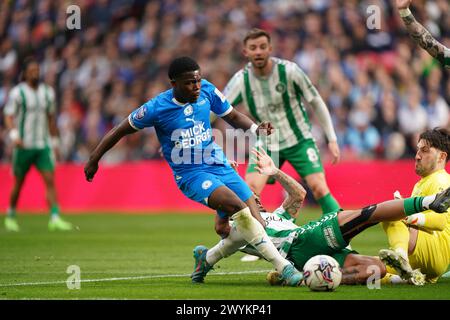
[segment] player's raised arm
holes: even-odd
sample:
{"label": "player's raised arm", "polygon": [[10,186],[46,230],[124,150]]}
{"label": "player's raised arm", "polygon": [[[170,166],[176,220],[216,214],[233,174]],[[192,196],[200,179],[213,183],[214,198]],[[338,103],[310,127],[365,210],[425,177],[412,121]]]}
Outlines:
{"label": "player's raised arm", "polygon": [[306,195],[306,191],[301,184],[300,184],[294,179],[276,167],[273,161],[267,154],[263,149],[257,149],[255,148],[251,151],[256,158],[256,168],[260,174],[271,176],[277,181],[281,184],[288,194],[288,196],[283,203],[283,207],[292,217],[296,218],[298,211],[302,205]]}
{"label": "player's raised arm", "polygon": [[446,47],[435,39],[426,28],[417,21],[411,12],[409,8],[412,1],[410,0],[396,0],[397,8],[401,17],[404,22],[409,34],[414,41],[414,42],[427,51],[430,55],[438,60],[442,64],[447,68],[450,68],[450,49]]}
{"label": "player's raised arm", "polygon": [[117,143],[120,139],[126,135],[136,132],[137,130],[130,125],[128,118],[125,118],[120,124],[116,126],[107,133],[93,151],[90,155],[89,159],[84,168],[85,178],[86,176],[87,181],[91,182],[94,176],[98,169],[98,163],[102,156]]}
{"label": "player's raised arm", "polygon": [[254,123],[251,119],[244,114],[240,112],[235,109],[233,109],[230,113],[222,117],[225,121],[235,128],[239,128],[245,130],[249,129],[256,134],[264,133],[267,135],[269,135],[275,130],[270,122],[263,122],[258,125]]}

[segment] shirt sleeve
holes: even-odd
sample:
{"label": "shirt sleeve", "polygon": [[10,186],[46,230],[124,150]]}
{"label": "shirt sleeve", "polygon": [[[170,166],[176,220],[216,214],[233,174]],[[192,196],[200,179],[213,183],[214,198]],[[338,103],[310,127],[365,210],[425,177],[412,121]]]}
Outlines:
{"label": "shirt sleeve", "polygon": [[450,69],[450,48],[445,48],[444,53],[444,66],[449,69]]}
{"label": "shirt sleeve", "polygon": [[285,219],[294,223],[296,222],[296,219],[291,216],[286,210],[283,206],[282,204],[281,206],[277,208],[277,209],[273,211],[273,214],[275,214]]}
{"label": "shirt sleeve", "polygon": [[128,117],[129,124],[136,130],[139,130],[148,127],[154,126],[156,121],[156,104],[154,98],[133,111]]}
{"label": "shirt sleeve", "polygon": [[205,84],[207,87],[207,91],[210,98],[211,107],[211,111],[215,113],[218,117],[222,117],[225,116],[231,112],[233,108],[227,99],[215,86],[210,83],[206,81],[205,80]]}
{"label": "shirt sleeve", "polygon": [[243,102],[243,72],[239,71],[231,78],[225,87],[224,92],[224,94],[229,102],[232,104],[230,105],[235,106]]}
{"label": "shirt sleeve", "polygon": [[55,114],[56,112],[55,93],[54,89],[52,87],[48,86],[46,86],[45,91],[47,107],[47,112],[50,114]]}
{"label": "shirt sleeve", "polygon": [[297,65],[293,63],[291,67],[291,76],[293,81],[296,86],[300,89],[301,93],[308,103],[309,103],[315,98],[319,95],[317,90],[310,80],[308,76]]}
{"label": "shirt sleeve", "polygon": [[7,102],[4,108],[4,115],[11,116],[15,115],[18,111],[18,107],[21,102],[19,98],[19,90],[17,86],[10,91]]}

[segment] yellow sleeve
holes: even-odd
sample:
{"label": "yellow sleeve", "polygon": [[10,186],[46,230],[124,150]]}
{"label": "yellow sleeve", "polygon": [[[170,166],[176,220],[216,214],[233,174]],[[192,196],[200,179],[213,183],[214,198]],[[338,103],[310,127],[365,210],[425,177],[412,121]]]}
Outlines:
{"label": "yellow sleeve", "polygon": [[423,227],[424,227],[430,230],[437,231],[442,231],[445,229],[447,222],[447,218],[445,214],[440,214],[430,210],[423,212],[425,215],[425,221]]}
{"label": "yellow sleeve", "polygon": [[[426,196],[438,193],[442,191],[449,185],[448,180],[448,174],[443,175],[439,174],[431,177],[419,188],[417,183],[415,186],[413,192],[413,196]],[[448,223],[447,218],[448,213],[444,214],[439,214],[431,210],[426,211],[422,212],[424,214],[425,220],[419,228],[425,229],[428,231],[443,231]]]}

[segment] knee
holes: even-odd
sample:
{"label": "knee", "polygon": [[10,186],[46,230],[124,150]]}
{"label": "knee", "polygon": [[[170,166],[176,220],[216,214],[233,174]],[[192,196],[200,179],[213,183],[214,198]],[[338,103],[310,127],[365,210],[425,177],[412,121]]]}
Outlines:
{"label": "knee", "polygon": [[319,179],[315,179],[313,180],[308,182],[308,186],[313,194],[315,199],[319,199],[325,196],[330,192],[329,189],[324,180]]}
{"label": "knee", "polygon": [[230,227],[228,223],[226,224],[216,224],[215,227],[216,234],[220,236],[221,238],[225,238],[229,235],[230,231]]}
{"label": "knee", "polygon": [[231,216],[237,212],[242,210],[248,206],[243,202],[241,201],[231,201],[233,202],[225,203],[221,206],[220,210],[224,212],[229,216]]}
{"label": "knee", "polygon": [[53,175],[48,174],[44,174],[46,175],[43,175],[43,179],[45,184],[46,184],[47,187],[52,187],[54,184],[54,180]]}

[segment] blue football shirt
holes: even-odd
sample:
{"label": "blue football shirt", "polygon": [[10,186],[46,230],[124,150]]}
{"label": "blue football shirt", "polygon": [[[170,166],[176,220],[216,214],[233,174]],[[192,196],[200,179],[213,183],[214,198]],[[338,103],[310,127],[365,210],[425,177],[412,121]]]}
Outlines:
{"label": "blue football shirt", "polygon": [[175,174],[181,174],[194,169],[205,168],[214,165],[222,165],[229,164],[221,148],[213,140],[210,119],[210,111],[214,112],[217,116],[222,117],[230,113],[233,108],[222,93],[212,84],[202,78],[201,83],[201,91],[196,103],[182,103],[176,100],[173,94],[173,89],[168,90],[148,101],[129,115],[128,120],[131,126],[137,130],[153,126],[161,143],[163,154]]}

